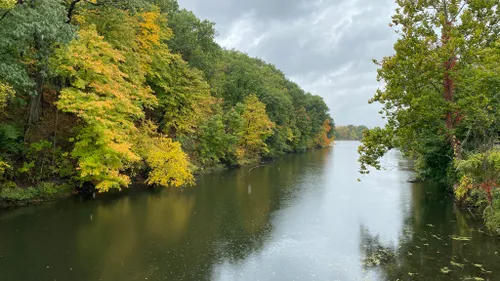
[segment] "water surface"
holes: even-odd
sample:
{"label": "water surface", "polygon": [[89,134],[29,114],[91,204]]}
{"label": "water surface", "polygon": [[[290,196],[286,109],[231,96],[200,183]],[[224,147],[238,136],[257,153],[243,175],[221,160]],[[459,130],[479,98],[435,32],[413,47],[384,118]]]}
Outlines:
{"label": "water surface", "polygon": [[334,148],[287,156],[271,164],[251,170],[245,168],[202,176],[194,188],[140,191],[130,190],[121,194],[100,196],[91,201],[67,200],[45,205],[28,207],[0,213],[0,281],[55,280],[87,281],[94,280],[124,281],[133,280],[399,280],[500,280],[500,240],[485,235],[470,213],[458,210],[441,186],[407,183],[413,174],[405,168],[406,163],[397,152],[390,152],[383,160],[386,171],[374,172],[358,181],[357,142],[337,142]]}

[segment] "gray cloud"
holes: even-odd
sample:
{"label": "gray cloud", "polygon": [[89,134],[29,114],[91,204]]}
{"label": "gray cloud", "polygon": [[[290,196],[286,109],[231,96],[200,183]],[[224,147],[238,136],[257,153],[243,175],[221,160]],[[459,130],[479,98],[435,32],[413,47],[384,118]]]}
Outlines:
{"label": "gray cloud", "polygon": [[217,41],[224,47],[237,49],[270,62],[283,70],[285,74],[307,91],[322,96],[326,101],[337,124],[341,125],[354,124],[364,124],[370,126],[382,125],[384,121],[378,114],[380,105],[368,105],[367,101],[371,98],[380,85],[376,80],[376,68],[370,60],[392,54],[392,46],[396,39],[396,35],[388,25],[395,6],[393,0],[320,0],[312,1],[290,0],[179,0],[180,6],[191,10],[198,16],[215,22],[220,35]]}

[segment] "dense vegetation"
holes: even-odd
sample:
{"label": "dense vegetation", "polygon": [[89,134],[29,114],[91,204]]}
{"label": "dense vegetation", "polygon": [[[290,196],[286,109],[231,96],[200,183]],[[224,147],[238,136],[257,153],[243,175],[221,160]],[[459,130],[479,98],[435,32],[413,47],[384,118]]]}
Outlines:
{"label": "dense vegetation", "polygon": [[397,148],[415,161],[416,170],[421,179],[445,182],[452,186],[457,198],[483,213],[487,225],[493,231],[500,233],[500,149],[498,145],[500,129],[500,113],[497,109],[500,103],[500,8],[498,0],[439,0],[419,1],[397,0],[398,8],[392,22],[400,36],[395,46],[395,55],[376,62],[379,66],[378,79],[386,83],[384,89],[377,92],[371,102],[378,102],[384,105],[383,112],[388,124],[383,128],[376,128],[368,131],[359,150],[362,173],[367,173],[369,165],[380,169],[379,159],[388,149]]}
{"label": "dense vegetation", "polygon": [[363,133],[368,130],[368,127],[367,127],[363,125],[359,126],[349,125],[347,126],[337,126],[335,127],[334,138],[337,140],[362,140],[363,136]]}
{"label": "dense vegetation", "polygon": [[193,174],[222,166],[235,166],[255,163],[264,158],[278,157],[283,154],[331,144],[333,121],[322,98],[305,92],[272,65],[237,51],[222,49],[214,40],[216,33],[213,22],[199,20],[194,14],[179,7],[175,0],[0,0],[0,201],[12,202],[49,197],[72,186],[103,191],[127,187],[135,180],[162,186],[179,186],[194,183]]}

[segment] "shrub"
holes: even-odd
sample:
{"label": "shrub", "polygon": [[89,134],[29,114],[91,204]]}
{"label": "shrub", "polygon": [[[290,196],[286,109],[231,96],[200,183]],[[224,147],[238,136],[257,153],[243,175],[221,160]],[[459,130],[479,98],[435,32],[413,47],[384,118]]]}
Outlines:
{"label": "shrub", "polygon": [[74,172],[75,168],[71,161],[67,152],[63,152],[58,146],[54,148],[53,144],[45,140],[43,140],[38,142],[31,144],[25,157],[25,161],[22,167],[18,169],[19,173],[27,175],[30,181],[34,184],[44,181],[56,178],[66,178],[71,176]]}
{"label": "shrub", "polygon": [[491,204],[488,205],[483,212],[486,226],[493,232],[497,234],[498,235],[500,235],[500,191],[496,189],[493,193],[493,198]]}
{"label": "shrub", "polygon": [[500,191],[499,187],[500,179],[500,149],[492,149],[485,152],[472,154],[464,160],[458,161],[456,164],[457,171],[461,179],[454,189],[456,198],[461,200],[483,212],[483,216],[485,223],[489,230],[500,235]]}
{"label": "shrub", "polygon": [[3,201],[16,204],[25,204],[38,201],[43,201],[52,200],[56,198],[64,196],[71,193],[72,189],[70,185],[56,185],[55,183],[45,182],[41,182],[37,187],[21,188],[18,187],[14,184],[4,184],[0,191],[0,201]]}

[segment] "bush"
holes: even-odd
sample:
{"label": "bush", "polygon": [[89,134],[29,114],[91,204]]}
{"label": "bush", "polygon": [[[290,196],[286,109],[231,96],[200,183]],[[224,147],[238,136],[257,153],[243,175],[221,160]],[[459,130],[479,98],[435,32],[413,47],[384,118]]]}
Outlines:
{"label": "bush", "polygon": [[54,183],[44,182],[35,187],[23,188],[18,187],[14,184],[10,184],[8,183],[4,184],[0,190],[0,202],[5,202],[13,204],[26,204],[34,202],[52,200],[61,197],[65,196],[71,193],[72,189],[69,185],[57,185]]}
{"label": "bush", "polygon": [[470,206],[473,206],[483,213],[485,224],[490,231],[500,235],[500,191],[499,187],[500,179],[500,149],[492,149],[482,153],[476,153],[471,155],[464,160],[458,161],[456,164],[457,172],[461,179],[454,189],[456,198],[465,202]]}
{"label": "bush", "polygon": [[34,184],[44,181],[56,178],[67,178],[73,175],[75,169],[73,164],[71,161],[67,152],[63,152],[58,146],[54,148],[53,144],[45,140],[44,140],[31,144],[25,157],[25,161],[22,167],[18,169],[19,173],[27,175],[29,180]]}
{"label": "bush", "polygon": [[500,235],[500,191],[496,190],[493,194],[493,199],[490,205],[488,205],[485,209],[483,214],[484,214],[485,223],[488,228],[490,230],[498,235]]}

